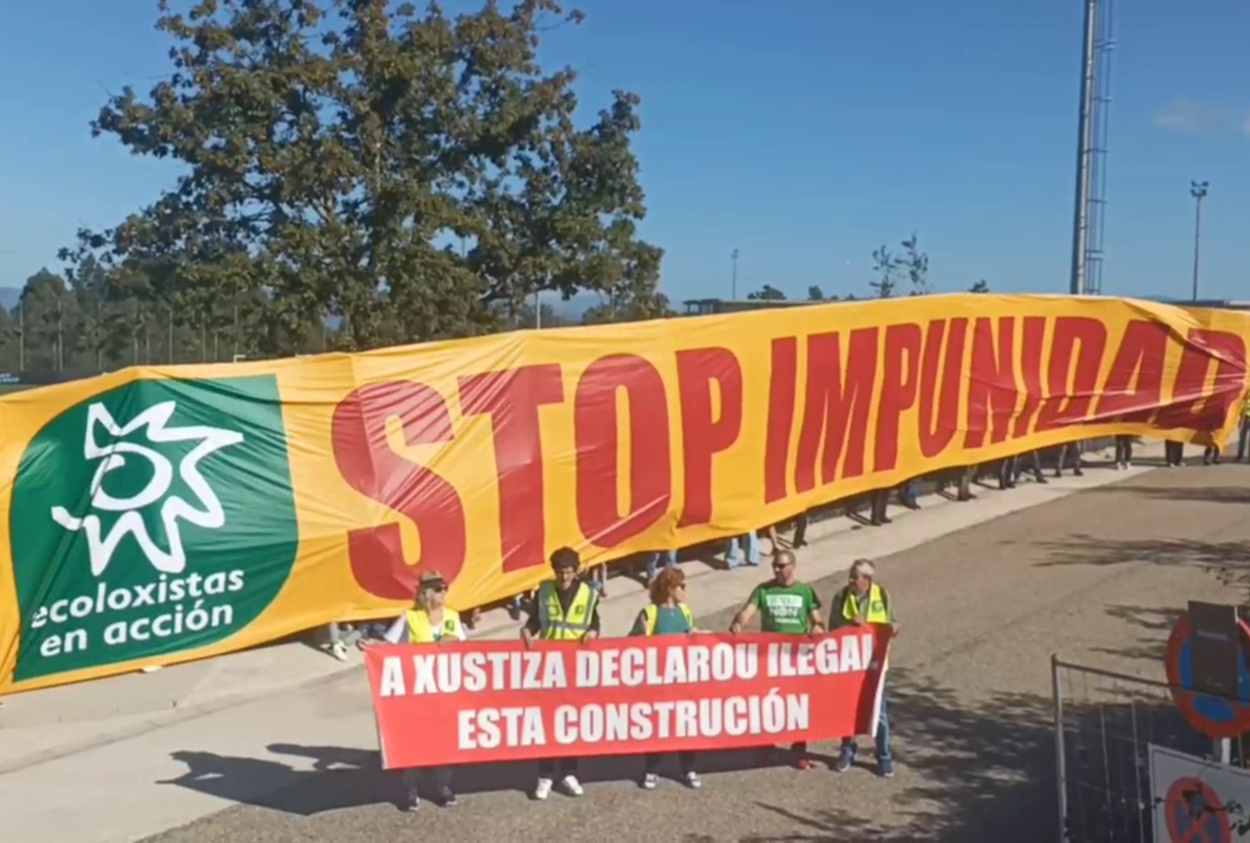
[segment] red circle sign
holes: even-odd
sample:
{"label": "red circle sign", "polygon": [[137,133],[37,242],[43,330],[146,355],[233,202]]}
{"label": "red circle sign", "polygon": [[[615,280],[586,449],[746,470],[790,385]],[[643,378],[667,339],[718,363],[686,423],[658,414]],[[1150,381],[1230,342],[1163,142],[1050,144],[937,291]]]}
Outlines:
{"label": "red circle sign", "polygon": [[[1188,613],[1182,615],[1169,637],[1165,659],[1167,682],[1173,686],[1172,695],[1181,714],[1196,731],[1210,738],[1233,738],[1250,731],[1250,703],[1239,703],[1186,690],[1192,687],[1192,650],[1193,632]],[[1240,691],[1245,692],[1246,673],[1250,670],[1250,626],[1239,617],[1237,624],[1241,648],[1241,663],[1239,667]]]}
{"label": "red circle sign", "polygon": [[1166,823],[1169,843],[1232,843],[1232,830],[1225,807],[1211,787],[1200,779],[1188,777],[1176,779],[1169,788],[1165,800]]}

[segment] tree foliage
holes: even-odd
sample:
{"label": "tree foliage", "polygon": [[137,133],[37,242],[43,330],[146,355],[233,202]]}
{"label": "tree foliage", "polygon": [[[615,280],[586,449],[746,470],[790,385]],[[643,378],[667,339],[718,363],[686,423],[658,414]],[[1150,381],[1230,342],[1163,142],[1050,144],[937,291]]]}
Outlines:
{"label": "tree foliage", "polygon": [[109,230],[80,232],[76,246],[63,252],[75,282],[95,272],[101,301],[133,300],[141,332],[157,312],[171,314],[179,330],[223,337],[233,353],[277,355],[303,350],[319,336],[337,347],[352,349],[484,333],[514,322],[536,291],[596,291],[643,314],[660,310],[657,289],[662,250],[639,239],[636,228],[647,212],[631,141],[640,128],[637,95],[618,90],[591,126],[577,125],[573,70],[545,71],[538,62],[539,33],[546,27],[578,24],[583,16],[550,0],[522,0],[508,10],[491,1],[476,12],[450,16],[434,3],[423,12],[382,0],[202,0],[181,12],[162,0],[157,28],[172,39],[172,72],[143,96],[128,87],[109,99],[92,125],[93,134],[113,137],[134,154],[185,164],[177,185]]}
{"label": "tree foliage", "polygon": [[901,280],[905,280],[909,286],[908,296],[928,295],[932,292],[928,279],[929,261],[927,253],[920,249],[917,233],[913,232],[908,238],[900,242],[901,253],[892,252],[884,244],[872,252],[873,271],[877,278],[868,283],[877,298],[892,298]]}
{"label": "tree foliage", "polygon": [[764,284],[760,290],[752,292],[747,295],[747,299],[752,300],[787,300],[785,293],[769,284]]}

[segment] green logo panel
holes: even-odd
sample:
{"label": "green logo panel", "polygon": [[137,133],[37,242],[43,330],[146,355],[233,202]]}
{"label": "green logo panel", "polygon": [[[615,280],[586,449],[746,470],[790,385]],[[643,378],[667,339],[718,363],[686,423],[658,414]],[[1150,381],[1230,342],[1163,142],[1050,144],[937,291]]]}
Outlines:
{"label": "green logo panel", "polygon": [[244,629],[272,603],[291,573],[298,551],[298,527],[279,392],[274,376],[213,380],[143,380],[114,389],[71,408],[49,422],[27,446],[14,483],[9,527],[23,631],[14,679],[20,681],[208,646]]}

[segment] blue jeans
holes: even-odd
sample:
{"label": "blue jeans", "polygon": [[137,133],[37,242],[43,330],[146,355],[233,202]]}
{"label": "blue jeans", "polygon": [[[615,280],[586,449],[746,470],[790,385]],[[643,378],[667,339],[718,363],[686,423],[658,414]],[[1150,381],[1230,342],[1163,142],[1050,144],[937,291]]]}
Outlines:
{"label": "blue jeans", "polygon": [[[877,731],[875,741],[876,758],[879,763],[892,760],[890,745],[890,725],[887,701],[883,693],[879,714]],[[848,761],[853,761],[858,751],[858,745],[855,737],[847,737],[842,740],[841,749],[841,755]]]}
{"label": "blue jeans", "polygon": [[731,539],[726,557],[727,566],[731,569],[738,568],[743,562],[743,551],[745,546],[745,564],[749,566],[758,566],[760,562],[760,541],[755,531],[751,531],[743,536]]}
{"label": "blue jeans", "polygon": [[665,568],[674,568],[676,565],[676,550],[669,550],[667,551],[657,551],[647,554],[646,563],[646,571],[648,579],[654,578],[657,573],[660,560],[664,559]]}

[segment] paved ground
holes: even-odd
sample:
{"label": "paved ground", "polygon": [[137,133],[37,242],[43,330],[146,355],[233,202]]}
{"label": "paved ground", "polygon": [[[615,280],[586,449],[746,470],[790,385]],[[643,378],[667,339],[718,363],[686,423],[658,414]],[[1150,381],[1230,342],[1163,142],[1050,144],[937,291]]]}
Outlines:
{"label": "paved ground", "polygon": [[[526,840],[555,834],[564,841],[678,841],[684,843],[841,840],[1050,841],[1055,839],[1049,655],[1155,677],[1168,614],[1192,598],[1245,602],[1244,566],[1250,547],[1250,467],[1224,465],[1153,471],[998,518],[881,559],[879,566],[905,624],[890,674],[900,774],[887,782],[860,768],[839,776],[822,767],[807,773],[781,767],[757,770],[741,755],[706,756],[704,789],[694,794],[673,783],[647,794],[632,784],[638,762],[626,759],[585,765],[586,797],[580,801],[554,796],[548,804],[529,803],[530,767],[503,765],[460,773],[461,806],[449,812],[427,806],[417,818],[401,814],[391,805],[396,783],[380,774],[368,734],[319,741],[320,745],[270,743],[267,758],[234,757],[229,732],[174,753],[186,772],[162,785],[248,802],[148,839],[148,843],[298,843],[313,839],[358,843],[397,839],[417,832],[464,840]],[[305,692],[311,701],[291,705],[292,719],[305,704],[344,722],[368,716],[358,679],[325,683]],[[280,712],[270,709],[268,726],[279,741],[293,735]],[[843,578],[841,573],[818,581],[820,595],[830,595]],[[731,612],[722,610],[701,619],[709,627],[724,626]],[[242,732],[256,725],[241,709],[236,722]],[[259,778],[271,782],[265,796],[252,796]]]}

